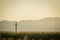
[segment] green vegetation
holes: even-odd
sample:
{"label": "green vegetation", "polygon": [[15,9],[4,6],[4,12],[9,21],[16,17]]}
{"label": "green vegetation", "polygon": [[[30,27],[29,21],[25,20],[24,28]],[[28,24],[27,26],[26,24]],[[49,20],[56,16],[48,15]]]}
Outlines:
{"label": "green vegetation", "polygon": [[48,32],[44,33],[44,32],[37,33],[39,32],[22,32],[18,33],[10,32],[0,32],[0,40],[60,40],[60,33],[56,32],[57,33],[51,32],[53,33]]}

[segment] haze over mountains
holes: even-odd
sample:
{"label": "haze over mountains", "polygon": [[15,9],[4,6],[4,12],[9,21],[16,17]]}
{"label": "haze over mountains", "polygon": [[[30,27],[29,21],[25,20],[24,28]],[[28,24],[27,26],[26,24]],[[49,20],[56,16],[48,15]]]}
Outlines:
{"label": "haze over mountains", "polygon": [[0,21],[0,31],[14,31],[15,27],[15,21],[9,21],[3,20],[5,21]]}
{"label": "haze over mountains", "polygon": [[[60,32],[60,18],[58,17],[50,17],[48,18],[47,18],[39,20],[23,20],[19,22],[17,22],[17,28],[18,33],[19,32],[23,31],[21,32],[28,31],[35,31],[40,32],[38,31],[43,32],[57,32],[55,31]],[[0,21],[0,31],[15,31],[15,24],[16,22],[14,21]]]}

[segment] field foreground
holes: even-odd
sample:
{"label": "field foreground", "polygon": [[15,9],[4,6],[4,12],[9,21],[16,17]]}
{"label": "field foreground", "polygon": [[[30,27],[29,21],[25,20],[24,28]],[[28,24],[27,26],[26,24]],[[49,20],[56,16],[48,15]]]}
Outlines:
{"label": "field foreground", "polygon": [[12,32],[0,32],[0,40],[60,40],[60,33],[58,32],[53,33],[55,32],[45,32],[47,33],[41,32],[22,32],[18,33]]}

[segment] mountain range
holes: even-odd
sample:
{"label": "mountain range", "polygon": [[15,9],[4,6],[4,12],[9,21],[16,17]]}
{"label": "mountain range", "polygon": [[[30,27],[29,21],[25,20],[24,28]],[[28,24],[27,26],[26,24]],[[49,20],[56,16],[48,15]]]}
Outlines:
{"label": "mountain range", "polygon": [[[31,31],[35,32],[33,31],[42,32],[60,32],[60,18],[58,17],[49,17],[47,18],[46,18],[38,20],[24,20],[17,22],[17,31],[19,32],[23,31],[21,32],[27,31]],[[16,21],[0,21],[0,31],[15,31],[15,25]]]}

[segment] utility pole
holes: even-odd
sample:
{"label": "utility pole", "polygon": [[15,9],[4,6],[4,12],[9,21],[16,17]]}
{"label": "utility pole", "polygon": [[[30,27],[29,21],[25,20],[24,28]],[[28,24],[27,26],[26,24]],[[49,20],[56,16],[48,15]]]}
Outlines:
{"label": "utility pole", "polygon": [[14,40],[17,40],[17,22],[15,24],[15,28],[16,36],[15,34],[16,39],[15,37]]}
{"label": "utility pole", "polygon": [[15,31],[17,34],[17,21],[15,24]]}

